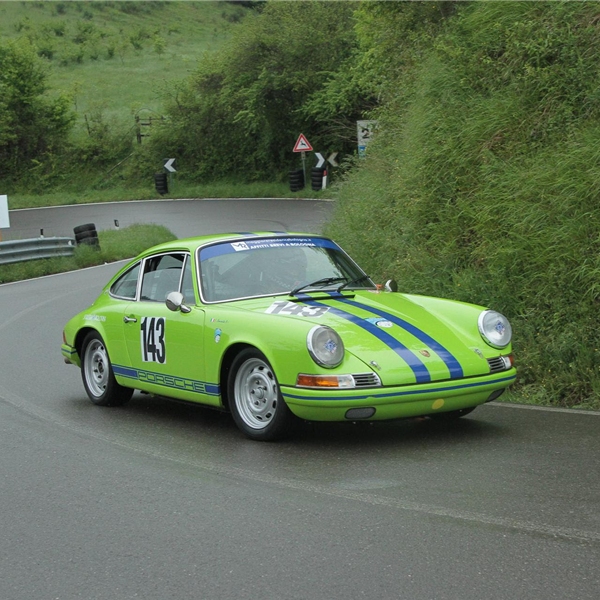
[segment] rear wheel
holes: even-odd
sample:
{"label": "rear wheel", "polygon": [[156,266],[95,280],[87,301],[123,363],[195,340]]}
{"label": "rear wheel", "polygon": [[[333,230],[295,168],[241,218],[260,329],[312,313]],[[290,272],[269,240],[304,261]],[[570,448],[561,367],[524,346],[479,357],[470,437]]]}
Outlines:
{"label": "rear wheel", "polygon": [[285,403],[281,395],[276,377],[265,356],[256,349],[250,348],[240,352],[233,362],[228,382],[228,395],[230,408],[235,422],[239,429],[248,437],[255,440],[268,441],[279,439],[290,433],[295,418]]}
{"label": "rear wheel", "polygon": [[103,340],[99,333],[94,331],[89,333],[83,342],[81,368],[82,378],[85,389],[90,399],[94,404],[102,406],[120,406],[129,401],[133,393],[133,389],[124,387],[118,384],[115,378],[107,351]]}

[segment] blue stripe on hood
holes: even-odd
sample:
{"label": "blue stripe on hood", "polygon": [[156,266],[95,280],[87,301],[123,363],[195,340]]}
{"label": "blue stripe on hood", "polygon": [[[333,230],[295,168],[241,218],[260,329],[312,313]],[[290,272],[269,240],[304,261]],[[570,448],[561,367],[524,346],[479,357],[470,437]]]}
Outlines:
{"label": "blue stripe on hood", "polygon": [[423,362],[411,351],[392,336],[374,324],[339,308],[333,307],[314,300],[310,296],[303,294],[299,294],[297,298],[308,305],[317,306],[326,306],[334,314],[349,321],[367,331],[384,343],[406,362],[413,372],[417,383],[425,383],[431,381],[431,375]]}
{"label": "blue stripe on hood", "polygon": [[421,341],[437,354],[441,358],[448,368],[452,379],[458,378],[462,378],[464,374],[462,367],[456,358],[442,345],[430,336],[415,326],[400,318],[386,311],[360,303],[344,297],[343,299],[336,296],[335,299],[360,309],[382,317],[397,325]]}

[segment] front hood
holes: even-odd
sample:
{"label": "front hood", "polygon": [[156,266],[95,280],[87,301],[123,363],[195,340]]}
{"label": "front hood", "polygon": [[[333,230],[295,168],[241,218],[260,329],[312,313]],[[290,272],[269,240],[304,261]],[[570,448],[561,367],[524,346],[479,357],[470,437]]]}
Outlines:
{"label": "front hood", "polygon": [[277,299],[261,311],[287,319],[301,319],[310,323],[330,326],[338,332],[344,343],[346,350],[364,362],[368,370],[377,372],[385,386],[440,381],[488,374],[490,369],[486,358],[501,354],[485,344],[478,332],[477,321],[481,307],[451,301],[392,293],[362,291],[349,294],[303,294],[293,301],[285,298]]}

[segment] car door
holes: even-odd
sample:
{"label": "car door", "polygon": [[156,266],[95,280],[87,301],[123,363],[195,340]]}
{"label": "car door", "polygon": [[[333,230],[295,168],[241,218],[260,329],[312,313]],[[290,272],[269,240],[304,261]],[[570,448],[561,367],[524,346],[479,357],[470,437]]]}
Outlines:
{"label": "car door", "polygon": [[[183,252],[172,252],[150,256],[143,261],[138,299],[126,305],[123,317],[123,330],[131,367],[131,376],[137,379],[139,389],[162,395],[191,401],[218,404],[218,399],[211,394],[212,388],[204,379],[205,370],[203,341],[204,311],[195,301],[190,254]],[[190,312],[170,311],[164,303],[169,292],[182,290],[186,298],[186,305],[191,308]],[[194,294],[193,298],[189,299],[190,294]]]}

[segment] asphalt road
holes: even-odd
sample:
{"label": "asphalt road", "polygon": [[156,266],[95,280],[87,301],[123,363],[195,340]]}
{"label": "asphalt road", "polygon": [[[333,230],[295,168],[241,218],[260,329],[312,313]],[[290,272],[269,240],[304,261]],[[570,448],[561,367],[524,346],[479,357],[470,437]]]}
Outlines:
{"label": "asphalt road", "polygon": [[[512,599],[597,600],[600,581],[600,414],[528,409],[494,404],[481,407],[450,427],[419,419],[379,424],[305,424],[293,438],[283,443],[256,443],[244,438],[225,414],[136,394],[124,408],[96,408],[85,396],[78,369],[64,364],[60,353],[62,324],[91,301],[119,265],[104,266],[0,287],[0,600],[99,600],[360,599],[453,600]],[[206,202],[138,205],[135,212],[154,219],[156,206],[172,217],[176,234],[189,235],[191,218],[184,208],[215,216],[215,229],[233,222],[232,229],[253,230],[258,223],[277,222],[289,229],[314,229],[329,206],[289,201],[274,220],[270,203]],[[106,223],[97,215],[76,215],[75,221]]]}
{"label": "asphalt road", "polygon": [[120,228],[137,223],[155,223],[164,225],[173,231],[180,238],[206,234],[234,231],[282,231],[319,232],[323,223],[331,213],[333,202],[314,200],[277,199],[251,200],[247,199],[205,199],[201,200],[165,200],[121,202],[105,204],[91,204],[34,209],[25,209],[10,211],[10,229],[2,229],[2,240],[33,238],[39,236],[42,229],[44,237],[63,236],[73,236],[73,227],[93,222],[98,230],[114,228],[117,220]]}

